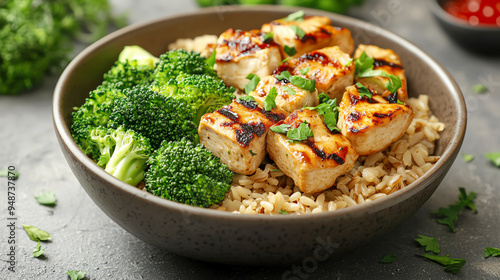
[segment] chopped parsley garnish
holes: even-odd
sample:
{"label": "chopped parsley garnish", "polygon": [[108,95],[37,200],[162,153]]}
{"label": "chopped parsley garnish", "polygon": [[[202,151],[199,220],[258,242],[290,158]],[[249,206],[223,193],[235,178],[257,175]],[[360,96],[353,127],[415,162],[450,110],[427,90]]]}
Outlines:
{"label": "chopped parsley garnish", "polygon": [[354,85],[357,87],[360,97],[366,97],[370,99],[372,98],[372,92],[367,88],[359,82]]}
{"label": "chopped parsley garnish", "polygon": [[301,39],[306,35],[305,31],[299,27],[295,25],[291,25],[290,28],[291,29],[292,29],[297,36]]}
{"label": "chopped parsley garnish", "polygon": [[500,167],[500,152],[495,152],[497,153],[486,153],[485,155],[496,167]]}
{"label": "chopped parsley garnish", "polygon": [[420,235],[417,236],[419,237],[414,240],[419,243],[421,246],[425,247],[426,252],[431,251],[437,254],[441,252],[439,245],[436,238]]}
{"label": "chopped parsley garnish", "polygon": [[482,84],[477,84],[473,86],[473,89],[474,93],[486,93],[488,90],[488,88]]}
{"label": "chopped parsley garnish", "polygon": [[299,70],[302,75],[305,75],[309,72],[310,68],[309,66],[305,68],[303,68]]}
{"label": "chopped parsley garnish", "polygon": [[389,263],[393,263],[395,261],[396,257],[394,254],[389,254],[385,256],[379,261],[382,263],[388,264]]}
{"label": "chopped parsley garnish", "polygon": [[215,66],[216,60],[216,51],[214,48],[214,50],[210,56],[206,60],[207,65],[208,65],[213,68],[214,64]]}
{"label": "chopped parsley garnish", "polygon": [[376,76],[381,76],[389,79],[389,82],[385,85],[386,89],[393,93],[397,91],[402,85],[401,79],[397,76],[387,73],[381,70],[373,70],[374,66],[374,58],[370,57],[364,52],[355,60],[356,69],[355,70],[355,76],[360,78],[364,78]]}
{"label": "chopped parsley garnish", "polygon": [[282,85],[281,90],[289,95],[295,95],[296,93],[297,92],[293,89],[287,86],[283,86]]}
{"label": "chopped parsley garnish", "polygon": [[286,134],[286,137],[290,139],[289,141],[292,142],[298,141],[297,142],[305,140],[309,137],[313,137],[314,136],[312,130],[306,121],[305,121],[300,124],[298,128],[292,128],[291,126],[287,124],[283,124],[276,126],[271,127],[272,132],[278,132],[276,133]]}
{"label": "chopped parsley garnish", "polygon": [[484,249],[484,256],[485,258],[492,257],[496,257],[500,256],[500,249],[498,248],[488,247]]}
{"label": "chopped parsley garnish", "polygon": [[285,215],[289,214],[287,211],[283,210],[279,210],[279,212],[277,213]]}
{"label": "chopped parsley garnish", "polygon": [[444,270],[451,273],[456,274],[459,272],[463,265],[465,265],[466,261],[465,259],[451,258],[450,259],[449,255],[443,256],[439,256],[431,254],[425,254],[421,256],[440,264],[444,266]]}
{"label": "chopped parsley garnish", "polygon": [[288,71],[284,71],[274,76],[279,80],[282,80],[286,79],[284,80],[290,81],[292,76]]}
{"label": "chopped parsley garnish", "polygon": [[286,62],[290,59],[290,57],[286,57],[288,58],[283,59],[280,64],[282,64]]}
{"label": "chopped parsley garnish", "polygon": [[290,56],[292,56],[296,54],[297,52],[295,47],[293,46],[291,46],[285,45],[284,48],[285,53]]}
{"label": "chopped parsley garnish", "polygon": [[31,240],[36,241],[45,241],[50,240],[52,239],[50,235],[47,232],[33,226],[27,225],[22,225],[28,235]]}
{"label": "chopped parsley garnish", "polygon": [[7,169],[4,169],[0,170],[0,177],[11,177],[14,179],[12,180],[17,180],[19,176],[19,172],[15,171],[11,171]]}
{"label": "chopped parsley garnish", "polygon": [[286,18],[283,19],[286,21],[294,21],[299,22],[303,21],[304,15],[305,17],[305,12],[301,10],[299,11],[298,11],[288,15]]}
{"label": "chopped parsley garnish", "polygon": [[258,155],[255,153],[251,150],[249,150],[250,154],[253,156]]}
{"label": "chopped parsley garnish", "polygon": [[274,34],[273,32],[269,32],[267,33],[263,33],[263,42],[265,43],[269,43],[269,42],[273,41]]}
{"label": "chopped parsley garnish", "polygon": [[470,162],[475,158],[473,154],[463,154],[461,155],[464,161],[468,163],[469,162]]}
{"label": "chopped parsley garnish", "polygon": [[344,67],[349,67],[350,63],[351,64],[353,60],[351,57],[344,65]]}
{"label": "chopped parsley garnish", "polygon": [[238,96],[238,100],[242,100],[246,102],[255,102],[255,100],[253,96],[248,95],[244,95],[239,97]]}
{"label": "chopped parsley garnish", "polygon": [[355,61],[355,65],[356,67],[355,72],[355,76],[358,76],[359,74],[369,70],[373,70],[374,58],[370,57],[363,51],[363,52]]}
{"label": "chopped parsley garnish", "polygon": [[274,172],[281,171],[280,169],[271,169],[270,172]]}
{"label": "chopped parsley garnish", "polygon": [[65,273],[70,277],[70,280],[80,280],[84,278],[87,272],[81,271],[82,270],[75,271],[77,270],[70,270]]}
{"label": "chopped parsley garnish", "polygon": [[38,241],[38,242],[35,249],[34,249],[33,253],[32,253],[34,257],[38,258],[39,257],[44,254],[44,249],[41,249],[41,241]]}
{"label": "chopped parsley garnish", "polygon": [[454,226],[458,218],[459,213],[465,208],[467,208],[477,213],[476,207],[474,203],[474,199],[476,198],[476,193],[471,191],[468,195],[463,187],[459,187],[460,194],[459,195],[459,201],[455,204],[450,205],[446,208],[442,207],[437,211],[432,214],[442,217],[439,219],[437,219],[437,222],[446,225],[448,225],[452,232],[456,232],[456,231]]}
{"label": "chopped parsley garnish", "polygon": [[292,76],[288,71],[284,71],[274,76],[279,80],[286,80],[293,84],[294,85],[300,88],[308,91],[312,93],[315,89],[315,81],[304,78],[300,76]]}
{"label": "chopped parsley garnish", "polygon": [[246,94],[248,94],[254,90],[256,90],[255,89],[257,85],[260,81],[260,77],[254,74],[251,73],[247,75],[246,79],[248,79],[250,80],[244,88]]}
{"label": "chopped parsley garnish", "polygon": [[48,206],[55,206],[56,202],[56,198],[54,193],[53,192],[49,190],[50,191],[43,191],[34,196],[36,197],[35,198],[39,204],[45,205]]}
{"label": "chopped parsley garnish", "polygon": [[320,116],[321,114],[324,118],[324,122],[330,131],[335,131],[333,130],[341,131],[337,126],[339,108],[336,104],[336,99],[330,99],[327,94],[321,93],[319,96],[320,104],[315,107],[304,107],[307,109],[316,110]]}
{"label": "chopped parsley garnish", "polygon": [[274,87],[272,87],[268,94],[266,96],[263,103],[264,105],[264,109],[265,111],[269,111],[277,106],[275,100],[278,94],[277,89]]}

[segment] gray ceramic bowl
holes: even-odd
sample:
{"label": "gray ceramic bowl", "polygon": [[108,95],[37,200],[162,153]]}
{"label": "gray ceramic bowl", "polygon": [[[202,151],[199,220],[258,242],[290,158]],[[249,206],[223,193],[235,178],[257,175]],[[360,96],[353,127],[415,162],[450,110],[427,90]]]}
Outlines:
{"label": "gray ceramic bowl", "polygon": [[333,255],[337,256],[370,242],[396,227],[417,211],[436,189],[454,161],[462,143],[466,124],[466,112],[463,97],[457,85],[447,71],[417,47],[396,35],[365,22],[347,17],[320,11],[304,9],[308,15],[320,15],[330,17],[335,25],[350,28],[356,43],[375,44],[385,48],[392,48],[401,56],[407,72],[410,96],[423,93],[431,95],[430,108],[447,125],[438,143],[436,153],[442,157],[430,171],[406,188],[379,200],[356,207],[342,209],[335,212],[296,216],[247,216],[188,206],[162,199],[119,181],[100,168],[82,153],[73,140],[69,131],[72,108],[82,105],[89,92],[101,82],[102,76],[111,66],[124,46],[138,44],[156,55],[166,52],[168,43],[180,37],[192,37],[204,34],[219,34],[230,27],[244,29],[259,28],[262,23],[283,17],[296,10],[292,8],[263,6],[249,8],[229,7],[201,10],[194,13],[165,18],[125,28],[110,35],[90,46],[75,58],[63,73],[56,87],[53,102],[53,118],[60,146],[72,170],[91,199],[114,221],[132,234],[146,242],[180,255],[205,261],[234,264],[270,265],[313,260],[319,261]]}
{"label": "gray ceramic bowl", "polygon": [[500,27],[493,25],[480,25],[474,26],[469,24],[465,21],[454,17],[444,10],[444,5],[453,0],[428,0],[429,7],[438,23],[448,36],[459,45],[466,49],[481,54],[492,55],[500,55]]}

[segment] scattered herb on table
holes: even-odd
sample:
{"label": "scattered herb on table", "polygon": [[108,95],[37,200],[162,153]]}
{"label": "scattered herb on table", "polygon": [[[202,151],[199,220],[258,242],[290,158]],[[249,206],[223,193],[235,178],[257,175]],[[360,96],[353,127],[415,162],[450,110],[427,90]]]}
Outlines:
{"label": "scattered herb on table", "polygon": [[477,209],[474,203],[474,199],[476,198],[476,192],[471,192],[467,195],[465,188],[459,187],[460,194],[459,195],[459,201],[455,204],[450,205],[446,208],[442,207],[437,211],[432,213],[440,217],[436,222],[443,224],[448,225],[452,231],[456,233],[455,224],[458,218],[459,213],[465,208],[467,208],[477,213]]}
{"label": "scattered herb on table", "polygon": [[437,254],[441,252],[439,245],[436,238],[426,236],[422,235],[418,235],[418,238],[414,239],[422,246],[425,247],[426,252],[431,251]]}
{"label": "scattered herb on table", "polygon": [[488,247],[484,249],[484,256],[485,258],[492,257],[496,257],[500,256],[500,249],[498,248]]}
{"label": "scattered herb on table", "polygon": [[80,280],[84,278],[87,272],[79,270],[78,271],[74,270],[69,270],[65,273],[70,277],[70,280]]}
{"label": "scattered herb on table", "polygon": [[44,249],[41,249],[41,241],[39,240],[36,246],[36,247],[33,252],[33,256],[37,258],[44,254]]}
{"label": "scattered herb on table", "polygon": [[496,152],[492,153],[486,153],[485,155],[496,167],[500,167],[500,152]]}
{"label": "scattered herb on table", "polygon": [[27,225],[22,225],[28,235],[31,240],[36,241],[45,241],[52,240],[51,236],[45,231],[40,229],[33,226]]}
{"label": "scattered herb on table", "polygon": [[452,274],[457,274],[466,262],[466,260],[464,259],[454,258],[450,258],[449,255],[444,256],[440,256],[429,254],[425,254],[421,256],[440,264],[444,266],[444,270],[447,272],[454,273]]}
{"label": "scattered herb on table", "polygon": [[475,158],[473,154],[462,154],[462,157],[464,161],[468,163],[469,162],[470,162]]}
{"label": "scattered herb on table", "polygon": [[474,93],[486,93],[488,90],[488,88],[482,84],[477,84],[473,86],[473,89]]}
{"label": "scattered herb on table", "polygon": [[7,169],[4,169],[0,170],[0,177],[11,177],[14,179],[12,180],[17,180],[19,176],[19,172],[15,171],[12,171]]}
{"label": "scattered herb on table", "polygon": [[36,197],[35,198],[39,204],[49,206],[55,206],[57,201],[55,195],[52,191],[48,190],[49,191],[43,191],[34,196]]}
{"label": "scattered herb on table", "polygon": [[395,261],[396,257],[394,254],[389,254],[385,256],[379,261],[382,263],[388,264],[389,263],[393,263]]}

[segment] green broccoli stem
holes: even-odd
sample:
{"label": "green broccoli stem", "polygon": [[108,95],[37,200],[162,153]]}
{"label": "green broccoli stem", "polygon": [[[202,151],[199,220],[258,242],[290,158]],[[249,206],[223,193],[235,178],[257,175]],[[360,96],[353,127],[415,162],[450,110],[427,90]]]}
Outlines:
{"label": "green broccoli stem", "polygon": [[149,156],[150,155],[137,153],[133,151],[126,154],[126,156],[119,162],[117,166],[110,167],[110,169],[114,169],[114,173],[109,171],[107,166],[105,171],[109,173],[118,179],[122,181],[131,185],[136,185],[144,179],[144,171],[146,167],[146,162]]}

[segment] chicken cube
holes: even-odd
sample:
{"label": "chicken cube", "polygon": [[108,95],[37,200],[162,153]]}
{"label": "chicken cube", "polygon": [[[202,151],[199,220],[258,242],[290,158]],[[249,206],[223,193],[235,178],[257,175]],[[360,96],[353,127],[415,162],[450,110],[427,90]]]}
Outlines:
{"label": "chicken cube", "polygon": [[[354,41],[349,30],[345,28],[337,27],[332,27],[330,18],[321,16],[308,16],[299,21],[292,21],[285,19],[279,19],[263,25],[260,31],[267,33],[272,32],[274,41],[279,44],[283,58],[291,56],[298,57],[313,50],[331,46],[338,46],[344,53],[352,54],[354,47]],[[295,49],[295,54],[285,51],[285,47]],[[302,30],[305,34],[296,34]]]}
{"label": "chicken cube", "polygon": [[373,93],[371,98],[365,96],[361,96],[357,86],[349,86],[340,104],[338,126],[341,130],[354,147],[359,155],[369,155],[384,150],[392,143],[399,139],[405,132],[413,119],[414,113],[412,109],[409,105],[394,103],[390,103],[381,96]]}
{"label": "chicken cube", "polygon": [[198,130],[201,143],[233,171],[240,174],[250,175],[254,173],[263,160],[266,154],[266,135],[270,127],[277,122],[286,118],[287,114],[283,111],[275,108],[270,111],[265,111],[254,101],[247,101],[240,99],[235,99],[231,104],[227,105],[212,113],[208,113],[202,116]]}
{"label": "chicken cube", "polygon": [[[402,85],[398,90],[397,96],[400,101],[404,102],[408,99],[407,88],[407,82],[404,69],[399,56],[391,49],[384,49],[377,46],[360,44],[356,50],[354,57],[355,59],[359,58],[364,51],[368,57],[372,57],[374,60],[373,69],[383,71],[388,74],[398,76],[401,80]],[[392,93],[386,89],[386,85],[390,79],[380,76],[373,76],[375,77],[356,78],[356,81],[371,89],[373,91],[385,97]]]}
{"label": "chicken cube", "polygon": [[270,158],[275,162],[279,169],[294,180],[295,184],[305,193],[313,193],[322,191],[333,186],[337,177],[349,172],[353,168],[358,156],[358,155],[347,139],[340,133],[331,132],[324,123],[323,119],[316,110],[302,109],[291,114],[283,121],[276,124],[274,127],[283,124],[289,125],[293,128],[298,128],[301,124],[306,123],[312,131],[313,136],[299,142],[295,141],[290,141],[285,134],[269,131],[267,137],[267,148]]}
{"label": "chicken cube", "polygon": [[293,85],[290,81],[280,80],[273,76],[268,76],[259,82],[255,90],[249,93],[249,95],[254,97],[256,101],[262,104],[270,91],[275,87],[277,91],[277,96],[275,100],[276,107],[290,113],[305,106],[315,106],[319,104],[317,88],[312,92]]}
{"label": "chicken cube", "polygon": [[215,68],[218,74],[224,81],[228,85],[243,90],[248,81],[246,78],[248,74],[252,73],[262,78],[271,74],[274,69],[278,67],[282,59],[278,45],[272,41],[265,43],[263,37],[259,30],[246,31],[236,30],[230,28],[221,34],[217,41],[216,54],[216,63]]}
{"label": "chicken cube", "polygon": [[315,85],[319,92],[327,94],[332,99],[334,98],[341,99],[346,87],[352,85],[354,80],[355,64],[349,55],[342,51],[338,46],[333,47],[329,47],[313,51],[296,58],[290,59],[273,72],[275,76],[285,71],[287,71],[293,75],[301,75],[304,77],[315,81]]}

